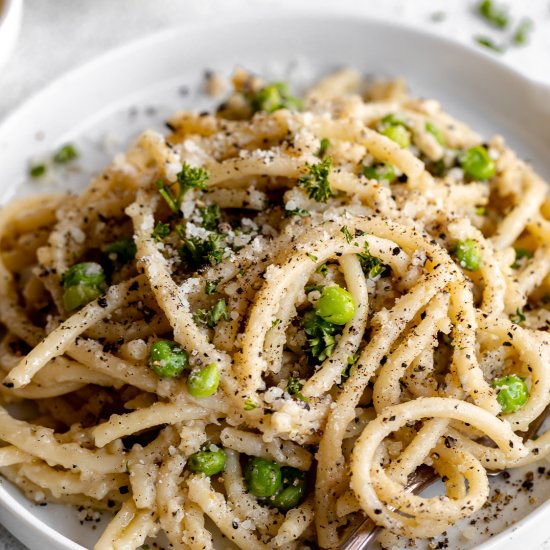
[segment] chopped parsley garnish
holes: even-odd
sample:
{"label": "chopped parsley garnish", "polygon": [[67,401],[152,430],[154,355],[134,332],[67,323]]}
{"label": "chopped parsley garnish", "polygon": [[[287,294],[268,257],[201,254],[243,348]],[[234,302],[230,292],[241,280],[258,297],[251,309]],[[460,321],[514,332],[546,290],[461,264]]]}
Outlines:
{"label": "chopped parsley garnish", "polygon": [[311,165],[307,165],[309,172],[308,174],[299,178],[298,185],[306,190],[309,197],[319,202],[325,202],[333,195],[328,178],[332,165],[332,159],[328,157],[318,163]]}
{"label": "chopped parsley garnish", "polygon": [[447,171],[448,171],[449,167],[443,158],[442,158],[434,162],[428,162],[427,167],[429,171],[433,176],[438,177],[443,177]]}
{"label": "chopped parsley garnish", "polygon": [[174,213],[178,212],[184,197],[188,190],[193,189],[205,190],[207,187],[206,182],[209,176],[207,171],[199,167],[192,167],[185,162],[182,165],[182,169],[177,175],[177,181],[179,185],[179,191],[178,195],[173,195],[171,189],[174,184],[166,185],[163,180],[157,180],[156,186],[160,194]]}
{"label": "chopped parsley garnish", "polygon": [[171,231],[169,225],[162,222],[158,222],[151,235],[155,242],[160,242],[169,235]]}
{"label": "chopped parsley garnish", "polygon": [[348,357],[346,366],[341,373],[341,377],[339,387],[342,387],[343,383],[350,377],[352,368],[357,362],[359,358],[359,352],[357,352],[352,355]]}
{"label": "chopped parsley garnish", "polygon": [[214,326],[222,319],[228,322],[229,318],[229,315],[226,304],[225,299],[221,299],[216,302],[210,313],[209,318]]}
{"label": "chopped parsley garnish", "polygon": [[160,194],[173,212],[177,213],[179,209],[179,204],[176,198],[172,194],[169,187],[166,187],[163,180],[159,180],[156,182],[156,186]]}
{"label": "chopped parsley garnish", "polygon": [[182,170],[177,175],[177,180],[180,186],[179,200],[181,200],[188,190],[193,188],[203,190],[207,189],[206,181],[208,180],[209,176],[208,172],[204,169],[200,167],[192,167],[185,162],[182,165]]}
{"label": "chopped parsley garnish", "polygon": [[316,262],[318,259],[318,257],[312,254],[310,254],[308,253],[307,255],[310,260],[314,262]]}
{"label": "chopped parsley garnish", "polygon": [[254,113],[261,111],[269,113],[272,113],[280,109],[300,110],[302,106],[302,100],[291,95],[287,84],[283,82],[274,82],[263,87],[254,95],[250,96],[250,101],[251,107]]}
{"label": "chopped parsley garnish", "polygon": [[509,19],[508,12],[505,6],[496,4],[491,0],[482,0],[477,8],[479,13],[487,22],[500,29],[505,29],[509,23]]}
{"label": "chopped parsley garnish", "polygon": [[204,240],[197,237],[183,238],[183,245],[180,250],[180,255],[189,268],[197,269],[206,264],[214,265],[220,263],[223,257],[224,251],[221,245],[221,239],[220,235],[212,233]]}
{"label": "chopped parsley garnish", "polygon": [[326,263],[324,263],[317,267],[316,272],[317,273],[321,274],[325,278],[328,272],[328,267]]}
{"label": "chopped parsley garnish", "polygon": [[124,264],[128,263],[134,259],[137,251],[136,245],[133,239],[128,238],[112,242],[104,248],[104,253],[109,256],[116,255],[115,260],[120,263]]}
{"label": "chopped parsley garnish", "polygon": [[475,36],[474,39],[477,43],[497,53],[502,53],[505,51],[504,47],[496,44],[491,38],[484,36]]}
{"label": "chopped parsley garnish", "polygon": [[38,178],[43,176],[46,172],[46,165],[44,164],[39,164],[30,167],[29,173],[32,178]]}
{"label": "chopped parsley garnish", "polygon": [[54,162],[61,164],[67,163],[77,158],[78,158],[79,154],[75,147],[71,144],[66,144],[59,149],[55,154],[53,158]]}
{"label": "chopped parsley garnish", "polygon": [[533,21],[529,19],[523,19],[519,24],[515,31],[512,39],[514,44],[519,46],[527,44],[529,39],[529,35],[532,31],[534,27]]}
{"label": "chopped parsley garnish", "polygon": [[330,140],[327,138],[322,138],[320,141],[320,145],[319,149],[317,153],[317,156],[322,159],[325,155],[330,145]]}
{"label": "chopped parsley garnish", "polygon": [[524,313],[523,308],[517,308],[516,310],[516,314],[510,317],[511,321],[516,324],[520,324],[526,321],[526,317]]}
{"label": "chopped parsley garnish", "polygon": [[305,402],[309,401],[301,392],[302,387],[303,389],[303,384],[298,378],[294,377],[290,377],[286,386],[286,390],[289,394],[294,395],[299,399]]}
{"label": "chopped parsley garnish", "polygon": [[208,311],[201,309],[194,313],[193,318],[196,324],[203,324],[210,328],[214,328],[222,319],[228,322],[229,316],[225,299],[219,299],[212,308]]}
{"label": "chopped parsley garnish", "polygon": [[514,263],[510,266],[515,269],[516,269],[520,268],[522,263],[521,260],[525,258],[529,259],[533,257],[533,253],[530,250],[522,248],[519,248],[515,249],[515,259]]}
{"label": "chopped parsley garnish", "polygon": [[205,281],[205,291],[207,295],[211,295],[215,293],[217,289],[217,287],[221,279],[217,279],[213,281]]}
{"label": "chopped parsley garnish", "polygon": [[253,401],[250,399],[245,400],[244,409],[246,411],[251,411],[257,408],[258,405]]}
{"label": "chopped parsley garnish", "polygon": [[380,259],[370,254],[367,241],[365,244],[365,252],[357,254],[364,272],[369,277],[367,278],[373,279],[379,276],[383,275],[386,270],[389,269]]}
{"label": "chopped parsley garnish", "polygon": [[285,207],[284,213],[284,217],[287,218],[294,216],[303,217],[307,217],[311,215],[309,211],[305,209],[297,207],[298,208],[292,209],[286,209]]}
{"label": "chopped parsley garnish", "polygon": [[217,230],[220,220],[221,216],[220,207],[216,204],[212,204],[200,209],[199,208],[199,212],[203,223],[203,227],[208,230],[213,231]]}
{"label": "chopped parsley garnish", "polygon": [[342,328],[329,322],[316,315],[315,311],[311,310],[304,315],[304,330],[307,336],[307,343],[305,350],[312,359],[321,362],[330,357],[333,352],[336,342],[334,335]]}
{"label": "chopped parsley garnish", "polygon": [[348,244],[349,244],[352,242],[353,238],[349,231],[348,227],[344,225],[344,226],[341,227],[340,231],[342,232],[345,237]]}

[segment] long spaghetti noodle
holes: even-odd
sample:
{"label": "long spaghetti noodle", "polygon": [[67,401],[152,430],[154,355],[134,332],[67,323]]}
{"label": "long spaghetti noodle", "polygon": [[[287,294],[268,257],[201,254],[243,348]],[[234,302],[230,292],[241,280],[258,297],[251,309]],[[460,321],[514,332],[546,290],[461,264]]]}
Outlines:
{"label": "long spaghetti noodle", "polygon": [[[81,195],[33,197],[14,202],[0,211],[0,367],[3,373],[0,412],[0,470],[32,499],[77,504],[116,513],[95,548],[136,548],[162,530],[173,549],[209,549],[215,545],[206,518],[241,549],[302,548],[311,540],[323,548],[336,548],[345,533],[366,515],[390,531],[413,538],[434,536],[483,507],[489,490],[486,468],[506,468],[535,462],[550,453],[550,431],[525,444],[515,431],[525,430],[550,402],[550,200],[546,184],[497,137],[487,142],[442,111],[435,101],[410,98],[398,82],[365,87],[355,71],[343,71],[318,84],[300,106],[282,84],[267,85],[240,70],[234,76],[235,93],[212,115],[181,113],[169,121],[170,136],[145,131],[127,155],[106,169]],[[430,464],[445,481],[446,495],[427,499],[404,491],[407,477],[422,463]],[[17,419],[10,406],[21,401],[33,403],[34,416]]]}

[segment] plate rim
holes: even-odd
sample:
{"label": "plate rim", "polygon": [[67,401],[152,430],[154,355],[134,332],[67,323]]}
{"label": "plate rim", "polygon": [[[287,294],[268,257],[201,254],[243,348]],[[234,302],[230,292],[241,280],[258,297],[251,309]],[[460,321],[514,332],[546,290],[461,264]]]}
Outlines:
{"label": "plate rim", "polygon": [[[166,40],[171,36],[176,36],[190,28],[212,28],[240,23],[252,24],[257,21],[262,21],[267,17],[261,8],[247,15],[219,14],[207,20],[200,16],[193,20],[154,32],[146,36],[128,41],[105,51],[79,65],[68,69],[42,88],[34,92],[0,118],[0,133],[5,126],[9,126],[19,113],[72,80],[117,57],[122,57],[135,50],[147,48],[152,44]],[[323,6],[322,12],[312,14],[300,7],[292,8],[286,7],[284,12],[268,18],[279,23],[286,20],[301,18],[311,21],[322,21],[328,18],[339,19],[338,23],[349,22],[355,23],[359,20],[364,23],[387,27],[396,30],[401,30],[422,37],[428,37],[438,42],[442,42],[448,47],[455,48],[464,54],[476,57],[481,61],[524,83],[547,92],[550,100],[550,84],[530,77],[504,62],[490,53],[429,30],[419,28],[410,23],[389,21],[381,17],[372,17],[362,13],[353,15],[342,11],[338,11],[331,7]]]}
{"label": "plate rim", "polygon": [[[454,49],[455,53],[469,56],[512,79],[516,80],[529,88],[536,89],[547,95],[550,102],[550,84],[528,76],[489,53],[428,29],[420,28],[410,23],[391,21],[379,16],[370,16],[364,13],[350,13],[347,7],[337,11],[333,6],[322,5],[322,9],[313,15],[301,6],[293,7],[286,5],[281,12],[274,16],[266,9],[258,7],[252,12],[245,15],[237,15],[221,13],[207,19],[201,15],[184,23],[156,31],[146,36],[131,40],[110,49],[62,73],[44,87],[32,93],[0,119],[0,136],[17,122],[22,113],[43,101],[70,83],[86,77],[86,74],[105,64],[149,48],[154,44],[169,40],[191,29],[195,32],[205,29],[214,30],[220,26],[230,26],[236,24],[264,22],[267,17],[274,24],[282,25],[286,20],[294,22],[298,19],[323,22],[329,20],[341,25],[347,22],[369,24],[408,33],[417,37],[441,43],[447,48]],[[83,546],[62,534],[33,514],[31,510],[15,500],[4,487],[8,480],[3,478],[0,483],[0,506],[13,516],[35,530],[39,530],[52,541],[62,545],[67,550],[86,550]],[[550,507],[550,498],[527,515],[476,547],[479,550],[496,550],[501,542],[518,531],[525,529]]]}

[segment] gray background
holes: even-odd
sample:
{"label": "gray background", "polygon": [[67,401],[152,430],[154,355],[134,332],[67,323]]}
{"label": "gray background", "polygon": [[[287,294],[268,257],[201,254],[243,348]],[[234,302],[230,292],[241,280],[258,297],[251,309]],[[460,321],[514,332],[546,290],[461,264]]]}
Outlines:
{"label": "gray background", "polygon": [[[28,97],[61,74],[118,45],[194,19],[202,19],[221,12],[242,12],[260,8],[264,11],[284,9],[286,4],[305,11],[318,12],[320,0],[26,0],[24,7],[23,24],[18,44],[8,64],[0,68],[0,119],[7,115]],[[475,2],[467,0],[331,0],[323,2],[323,8],[368,15],[400,22],[448,36],[474,47],[472,35],[482,34],[501,39],[501,35],[487,27],[474,13]],[[550,83],[550,0],[506,0],[514,17],[529,16],[537,24],[528,47],[511,49],[502,56],[503,61],[532,78]],[[24,550],[22,546],[0,525],[0,550]],[[444,20],[436,23],[432,19],[432,13],[445,12]]]}

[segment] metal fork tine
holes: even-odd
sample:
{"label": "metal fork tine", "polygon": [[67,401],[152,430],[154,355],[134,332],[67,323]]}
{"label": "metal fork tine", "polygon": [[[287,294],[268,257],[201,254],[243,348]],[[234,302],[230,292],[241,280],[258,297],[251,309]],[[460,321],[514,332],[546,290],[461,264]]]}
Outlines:
{"label": "metal fork tine", "polygon": [[[365,518],[350,534],[343,543],[339,546],[339,550],[367,550],[369,545],[375,540],[383,528],[379,526],[370,518]],[[417,494],[435,482],[439,477],[432,468],[422,463],[410,477],[408,482],[405,487],[405,491]],[[536,419],[532,421],[527,431],[518,433],[523,437],[524,441],[536,434],[550,413],[550,405],[548,405],[540,415]],[[492,471],[487,471],[487,475],[491,477],[498,476],[507,470],[494,470]]]}

